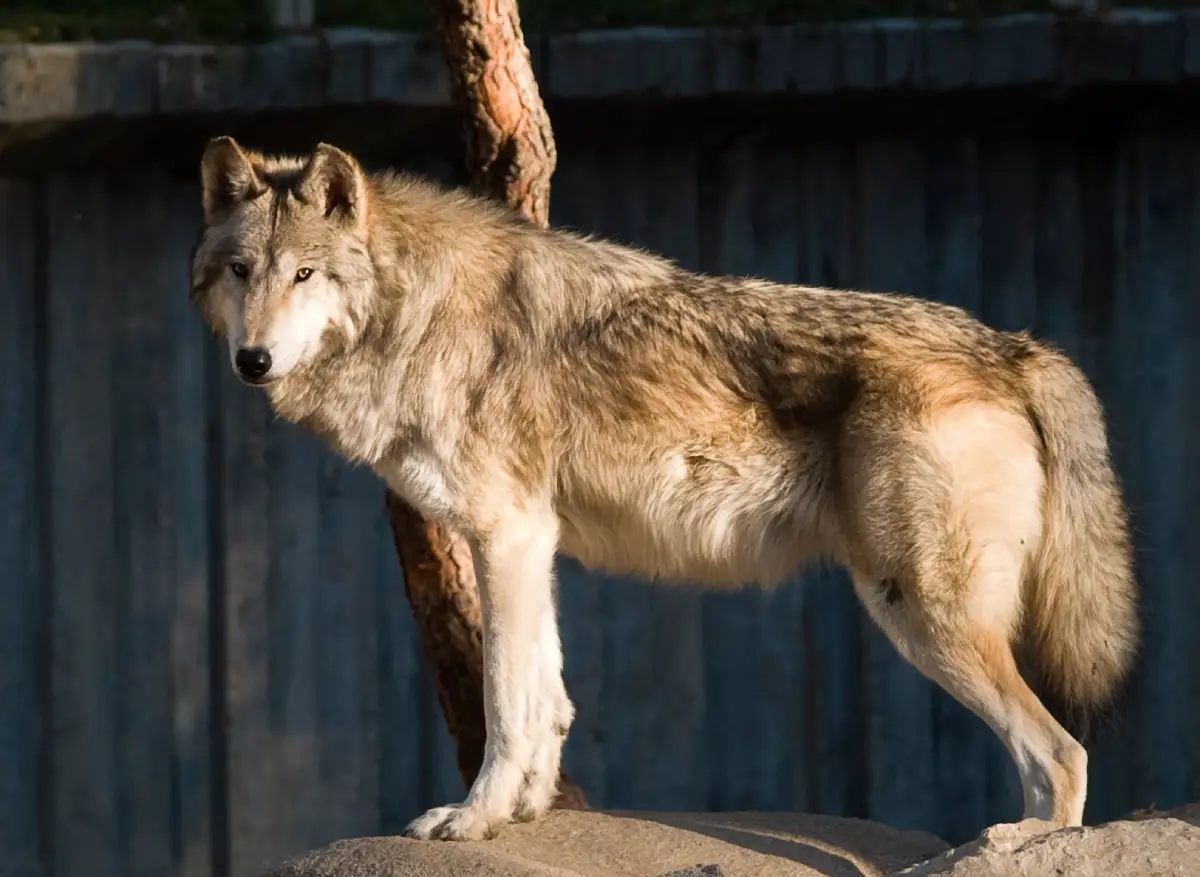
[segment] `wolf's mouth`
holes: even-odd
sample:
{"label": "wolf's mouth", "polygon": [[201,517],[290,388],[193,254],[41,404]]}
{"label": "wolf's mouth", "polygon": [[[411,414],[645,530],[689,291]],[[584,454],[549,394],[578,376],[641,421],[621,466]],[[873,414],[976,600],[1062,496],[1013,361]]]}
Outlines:
{"label": "wolf's mouth", "polygon": [[267,375],[259,377],[249,377],[240,373],[235,370],[235,374],[242,383],[248,386],[260,388],[265,387],[276,382],[280,377],[276,375]]}

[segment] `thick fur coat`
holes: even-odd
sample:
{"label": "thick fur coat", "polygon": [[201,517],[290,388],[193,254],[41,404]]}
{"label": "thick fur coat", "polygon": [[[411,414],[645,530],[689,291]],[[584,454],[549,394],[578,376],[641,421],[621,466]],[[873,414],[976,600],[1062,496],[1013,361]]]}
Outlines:
{"label": "thick fur coat", "polygon": [[1101,406],[1084,375],[1062,354],[1027,335],[996,332],[959,309],[906,296],[781,285],[754,279],[697,275],[655,255],[559,230],[538,230],[501,206],[406,175],[364,173],[352,156],[325,144],[306,157],[266,157],[219,137],[202,158],[204,229],[193,258],[191,298],[212,328],[227,338],[231,365],[245,382],[263,388],[279,415],[315,432],[347,459],[368,466],[420,511],[463,532],[474,552],[484,611],[487,745],[483,770],[463,803],[434,809],[408,827],[414,837],[484,838],[509,821],[541,816],[554,797],[562,745],[574,713],[564,685],[552,579],[556,551],[595,568],[716,585],[775,582],[818,557],[845,565],[869,614],[910,662],[984,720],[1003,741],[1020,771],[1027,815],[1078,826],[1086,796],[1086,752],[1049,712],[1018,671],[1015,647],[1030,653],[1045,689],[1074,712],[1106,704],[1129,670],[1138,635],[1126,511],[1110,460]]}

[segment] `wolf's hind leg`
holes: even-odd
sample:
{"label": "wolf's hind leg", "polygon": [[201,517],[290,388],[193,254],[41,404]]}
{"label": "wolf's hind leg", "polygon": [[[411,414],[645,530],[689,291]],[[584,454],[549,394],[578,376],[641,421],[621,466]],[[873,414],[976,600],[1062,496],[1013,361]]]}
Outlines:
{"label": "wolf's hind leg", "polygon": [[[1023,790],[1024,818],[1037,817],[1061,827],[1081,825],[1086,794],[1087,755],[1084,749],[1055,720],[1020,675],[1006,632],[951,610],[926,613],[919,608],[914,613],[899,604],[915,600],[910,594],[894,597],[891,605],[871,594],[874,607],[871,614],[909,662],[983,720],[1002,741],[1017,766]],[[868,582],[855,577],[857,591],[880,591],[879,582]]]}
{"label": "wolf's hind leg", "polygon": [[972,403],[942,411],[918,430],[901,426],[883,435],[885,450],[855,483],[860,513],[850,526],[857,544],[851,563],[856,590],[868,611],[908,661],[988,724],[1006,746],[1021,776],[1025,814],[1068,827],[1081,824],[1086,793],[1087,753],[1050,714],[1019,673],[1011,645],[1022,624],[1022,583],[1031,552],[1036,551],[1042,534],[1041,504],[1043,476],[1035,438],[1027,421],[1009,411]]}

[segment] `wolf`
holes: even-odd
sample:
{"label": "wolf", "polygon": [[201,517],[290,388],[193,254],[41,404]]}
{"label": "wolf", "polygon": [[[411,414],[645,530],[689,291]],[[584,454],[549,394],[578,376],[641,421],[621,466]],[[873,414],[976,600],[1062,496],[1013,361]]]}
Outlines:
{"label": "wolf", "polygon": [[486,748],[482,769],[463,802],[431,809],[405,828],[413,838],[486,839],[507,823],[537,819],[550,808],[573,707],[563,683],[553,564],[560,551],[597,570],[718,586],[771,585],[814,560],[841,564],[868,614],[910,663],[986,722],[1007,748],[1021,777],[1025,815],[1068,827],[1081,824],[1087,784],[1087,751],[1044,704],[1059,704],[1064,723],[1109,706],[1122,687],[1139,646],[1138,600],[1123,491],[1110,459],[1104,412],[1087,378],[1062,352],[1028,334],[994,331],[961,309],[897,293],[828,289],[695,273],[655,254],[563,229],[541,229],[499,203],[391,170],[367,172],[353,155],[323,142],[306,155],[267,155],[222,136],[209,141],[201,160],[203,225],[191,259],[190,299],[214,333],[226,339],[230,366],[240,380],[265,392],[278,415],[315,433],[346,459],[369,468],[422,514],[462,533],[471,548],[479,583],[484,629]]}

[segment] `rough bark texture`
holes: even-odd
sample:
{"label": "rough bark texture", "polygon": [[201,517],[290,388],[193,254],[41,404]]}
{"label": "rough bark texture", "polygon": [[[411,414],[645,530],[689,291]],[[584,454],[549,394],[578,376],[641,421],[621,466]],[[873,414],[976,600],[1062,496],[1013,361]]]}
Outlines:
{"label": "rough bark texture", "polygon": [[548,225],[550,183],[557,159],[550,119],[541,99],[523,35],[515,0],[432,0],[458,104],[463,111],[466,158],[475,190],[510,204],[540,226]]}
{"label": "rough bark texture", "polygon": [[[463,111],[467,160],[475,191],[502,200],[542,227],[548,223],[550,182],[555,166],[556,154],[549,118],[540,97],[514,0],[432,0],[458,102]],[[399,496],[388,491],[387,506],[408,595],[424,654],[433,671],[436,692],[455,746],[460,773],[469,788],[481,768],[486,738],[483,698],[482,618],[470,550],[461,536],[436,523],[426,521]],[[587,809],[582,791],[561,773],[557,809]]]}

